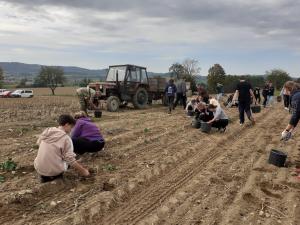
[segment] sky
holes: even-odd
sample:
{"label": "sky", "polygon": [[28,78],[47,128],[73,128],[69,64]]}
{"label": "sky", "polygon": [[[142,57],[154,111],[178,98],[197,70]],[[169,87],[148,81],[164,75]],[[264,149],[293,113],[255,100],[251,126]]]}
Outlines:
{"label": "sky", "polygon": [[0,62],[9,61],[48,65],[77,66],[92,69],[101,69],[116,64],[134,64],[148,67],[148,71],[157,72],[167,72],[172,63],[181,62],[187,58],[195,59],[199,61],[201,75],[207,75],[209,68],[216,63],[221,64],[227,74],[263,74],[268,70],[280,68],[287,71],[292,76],[300,78],[300,1],[294,0],[188,0],[63,0],[0,0]]}

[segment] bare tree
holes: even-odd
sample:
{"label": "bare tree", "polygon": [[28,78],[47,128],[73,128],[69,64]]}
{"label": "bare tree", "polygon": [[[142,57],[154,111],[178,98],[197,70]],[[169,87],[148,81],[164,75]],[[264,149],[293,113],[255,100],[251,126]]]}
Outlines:
{"label": "bare tree", "polygon": [[199,66],[199,64],[198,60],[188,58],[183,61],[182,66],[184,67],[185,73],[186,75],[191,76],[195,76],[199,74],[201,69]]}

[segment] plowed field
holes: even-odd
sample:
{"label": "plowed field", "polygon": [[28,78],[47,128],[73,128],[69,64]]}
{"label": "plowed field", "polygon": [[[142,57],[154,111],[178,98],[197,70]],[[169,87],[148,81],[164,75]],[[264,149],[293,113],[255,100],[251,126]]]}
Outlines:
{"label": "plowed field", "polygon": [[[37,153],[36,140],[45,127],[55,125],[54,119],[59,114],[65,112],[74,113],[78,107],[75,97],[49,97],[36,96],[32,100],[20,99],[0,99],[1,122],[0,127],[0,158],[2,162],[11,157],[18,165],[16,172],[0,172],[5,179],[0,185],[0,224],[12,224],[17,225],[36,224],[161,224],[248,225],[252,224],[275,225],[279,224],[290,225],[300,224],[300,181],[292,174],[299,165],[300,136],[296,134],[294,138],[286,143],[280,143],[280,133],[285,128],[290,116],[278,102],[273,108],[263,109],[261,113],[255,114],[256,125],[239,126],[237,108],[226,109],[231,121],[225,133],[212,132],[207,134],[191,127],[191,121],[179,107],[169,116],[165,108],[155,104],[150,108],[145,110],[126,109],[118,113],[111,113],[104,111],[102,119],[95,119],[95,123],[100,127],[107,143],[104,151],[97,154],[86,154],[81,159],[83,164],[94,170],[93,175],[87,179],[80,178],[72,169],[66,173],[64,179],[44,184],[38,182],[33,166],[33,161]],[[288,153],[288,167],[279,168],[267,163],[270,149],[279,149]]]}

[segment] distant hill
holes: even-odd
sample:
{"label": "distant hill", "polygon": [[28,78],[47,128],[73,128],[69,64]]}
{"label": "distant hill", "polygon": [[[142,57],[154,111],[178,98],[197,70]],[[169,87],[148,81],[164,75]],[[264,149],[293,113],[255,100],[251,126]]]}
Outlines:
{"label": "distant hill", "polygon": [[[7,75],[14,76],[16,79],[25,77],[30,78],[34,77],[38,74],[40,70],[42,65],[34,64],[27,64],[16,62],[0,62],[0,67],[2,67],[4,71]],[[66,66],[61,66],[63,69],[66,76],[73,79],[81,79],[86,77],[92,79],[100,79],[105,77],[106,75],[107,69],[92,70],[78,67]]]}
{"label": "distant hill", "polygon": [[[0,67],[2,67],[6,75],[13,77],[17,80],[24,78],[31,79],[38,75],[42,65],[36,64],[28,64],[16,62],[0,62]],[[103,69],[93,70],[84,68],[69,66],[61,66],[63,69],[66,77],[70,80],[79,80],[84,78],[88,78],[94,80],[104,80],[107,73],[107,69]],[[148,76],[151,77],[157,76],[166,77],[170,77],[172,73],[166,72],[168,73],[156,73],[148,71]],[[206,83],[206,77],[202,76],[197,76],[196,79],[197,83]]]}

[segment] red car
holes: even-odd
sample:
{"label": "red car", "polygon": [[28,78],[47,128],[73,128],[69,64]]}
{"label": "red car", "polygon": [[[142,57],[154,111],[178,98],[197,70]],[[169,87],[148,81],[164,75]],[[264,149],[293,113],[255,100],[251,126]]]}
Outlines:
{"label": "red car", "polygon": [[12,96],[11,95],[12,91],[3,91],[5,92],[1,93],[0,97],[4,98],[8,98]]}

